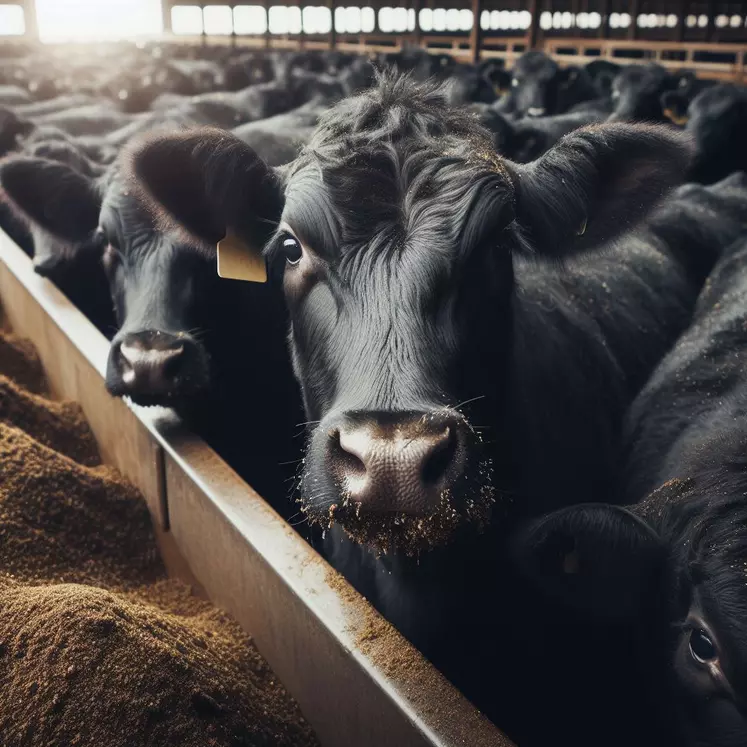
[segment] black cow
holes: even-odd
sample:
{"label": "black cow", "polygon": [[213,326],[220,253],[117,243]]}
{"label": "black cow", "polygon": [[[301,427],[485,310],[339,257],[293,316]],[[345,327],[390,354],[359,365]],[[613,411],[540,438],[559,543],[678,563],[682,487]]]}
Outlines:
{"label": "black cow", "polygon": [[113,300],[116,319],[106,378],[107,388],[115,396],[129,396],[136,404],[171,406],[259,491],[288,517],[286,481],[294,472],[285,465],[295,455],[294,437],[302,412],[286,349],[286,322],[282,295],[274,285],[248,285],[218,278],[213,257],[158,229],[124,178],[119,161],[98,178],[91,178],[65,163],[17,155],[0,164],[0,185],[12,206],[27,221],[34,238],[37,269],[67,289],[73,283],[89,300],[105,293],[109,309]]}
{"label": "black cow", "polygon": [[707,184],[720,180],[737,170],[747,170],[747,88],[730,84],[718,84],[701,91],[691,102],[688,109],[686,132],[693,136],[696,152],[689,174],[691,180]]}
{"label": "black cow", "polygon": [[[603,252],[595,250],[636,224],[682,174],[687,158],[679,137],[668,129],[617,124],[579,130],[527,167],[495,157],[489,135],[467,114],[447,107],[441,90],[385,77],[374,91],[341,103],[327,114],[300,157],[281,172],[272,172],[248,147],[222,133],[202,131],[155,139],[133,155],[133,168],[154,205],[206,251],[229,229],[255,248],[275,228],[266,253],[270,267],[285,266],[283,284],[291,318],[291,352],[310,424],[308,451],[299,480],[309,518],[333,527],[327,534],[327,556],[396,624],[471,697],[494,713],[505,698],[485,699],[496,678],[478,674],[482,657],[499,656],[494,638],[503,600],[484,592],[501,560],[502,535],[518,517],[606,493],[618,466],[619,434],[624,410],[688,320],[700,286],[729,233],[718,212],[702,232],[692,232],[676,201],[668,220],[654,218],[646,230]],[[379,558],[366,545],[390,553]]]}
{"label": "black cow", "polygon": [[662,94],[676,86],[676,80],[661,66],[654,63],[644,65],[631,64],[623,68],[614,79],[612,85],[612,97],[614,109],[608,121],[624,121],[655,122],[664,120],[661,101]]}
{"label": "black cow", "polygon": [[516,120],[512,120],[488,108],[482,115],[482,121],[495,135],[495,147],[500,154],[519,163],[527,163],[537,158],[545,152],[563,136],[583,126],[604,120],[604,114],[593,110],[574,112],[546,117],[529,117]]}
{"label": "black cow", "polygon": [[248,145],[263,158],[269,166],[280,166],[293,160],[298,154],[300,147],[309,141],[320,118],[329,105],[321,100],[314,100],[298,108],[273,117],[245,124],[234,129],[233,134]]}
{"label": "black cow", "polygon": [[661,105],[664,116],[678,126],[682,126],[686,124],[688,116],[688,108],[693,99],[702,91],[716,84],[713,80],[706,80],[697,78],[694,72],[685,70],[678,73],[674,76],[675,86],[661,95]]}
{"label": "black cow", "polygon": [[494,106],[498,112],[519,116],[541,116],[564,113],[578,103],[596,98],[597,94],[591,79],[585,69],[573,67],[562,69],[548,55],[538,51],[528,51],[517,60],[512,70],[512,89]]}
{"label": "black cow", "polygon": [[[630,449],[624,494],[638,502],[627,507],[599,504],[567,508],[536,521],[517,541],[517,554],[528,573],[553,598],[579,613],[628,624],[637,634],[636,657],[614,672],[614,679],[628,681],[640,700],[632,712],[647,713],[652,728],[657,721],[669,735],[653,740],[646,733],[634,743],[696,747],[734,747],[747,743],[747,535],[747,431],[745,424],[747,408],[747,177],[739,173],[709,189],[693,188],[693,194],[704,196],[708,207],[730,200],[742,224],[742,238],[727,250],[711,274],[696,306],[693,323],[658,367],[632,407],[625,423]],[[603,649],[595,641],[589,654],[603,662],[617,643],[606,639]]]}

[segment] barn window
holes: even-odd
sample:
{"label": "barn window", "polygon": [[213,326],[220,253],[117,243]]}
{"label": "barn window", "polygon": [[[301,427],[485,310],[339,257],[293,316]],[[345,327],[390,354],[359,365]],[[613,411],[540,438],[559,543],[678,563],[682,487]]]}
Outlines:
{"label": "barn window", "polygon": [[730,26],[733,28],[737,28],[741,26],[741,17],[738,15],[732,15],[730,21]]}
{"label": "barn window", "polygon": [[698,21],[697,23],[698,27],[703,28],[707,27],[708,21],[708,17],[704,14],[703,14],[698,17]]}
{"label": "barn window", "polygon": [[267,14],[264,6],[252,5],[236,6],[233,13],[234,32],[238,34],[264,34],[267,30]]}
{"label": "barn window", "polygon": [[463,9],[459,11],[459,29],[462,31],[469,31],[472,29],[474,22],[474,17],[472,11],[467,9]]}
{"label": "barn window", "polygon": [[561,25],[563,29],[568,29],[572,27],[573,21],[573,15],[569,12],[563,12],[561,20]]}
{"label": "barn window", "polygon": [[678,20],[677,16],[674,14],[669,14],[666,20],[666,24],[668,28],[673,28],[677,26]]}
{"label": "barn window", "polygon": [[331,31],[332,18],[330,9],[325,6],[308,6],[303,8],[302,15],[304,33],[315,34],[325,34]]}
{"label": "barn window", "polygon": [[360,24],[361,32],[366,33],[370,33],[374,31],[375,27],[375,12],[373,8],[369,6],[367,6],[360,9]]}
{"label": "barn window", "polygon": [[384,33],[391,33],[394,29],[393,8],[389,7],[384,7],[379,10],[378,21],[379,30]]}
{"label": "barn window", "polygon": [[528,10],[524,10],[519,12],[518,29],[526,30],[530,27],[532,18],[531,14]]}
{"label": "barn window", "polygon": [[172,30],[174,34],[201,34],[203,30],[203,20],[201,8],[192,6],[173,6],[171,13],[171,18]]}
{"label": "barn window", "polygon": [[400,33],[407,31],[408,21],[408,16],[407,9],[403,7],[398,7],[393,9],[392,20],[393,28],[395,32]]}
{"label": "barn window", "polygon": [[[419,16],[419,23],[420,29],[426,32],[429,32],[433,30],[433,11],[428,8],[420,9]],[[489,12],[483,10],[482,17],[488,16],[489,20]],[[488,27],[483,26],[486,30],[489,26],[489,21],[488,20]]]}
{"label": "barn window", "polygon": [[[540,27],[544,30],[550,30],[553,26],[553,17],[552,13],[548,11],[543,11],[540,16]],[[617,15],[616,13],[611,15]]]}
{"label": "barn window", "polygon": [[446,31],[446,9],[442,8],[436,8],[433,13],[433,31]]}
{"label": "barn window", "polygon": [[446,17],[446,27],[447,31],[457,31],[459,28],[459,9],[452,8],[447,10]]}
{"label": "barn window", "polygon": [[[100,0],[36,0],[39,34],[42,42],[81,41],[90,40],[101,41],[133,38],[147,36],[154,36],[162,32],[163,27],[160,3],[155,0],[108,0],[104,3]],[[200,18],[200,27],[202,14],[200,8],[195,8]]]}
{"label": "barn window", "polygon": [[0,5],[0,36],[21,35],[25,34],[25,21],[23,8],[19,5]]}
{"label": "barn window", "polygon": [[233,30],[233,16],[231,8],[227,6],[208,6],[203,9],[203,25],[206,34],[217,35],[230,35]]}
{"label": "barn window", "polygon": [[602,22],[602,18],[600,13],[596,12],[591,12],[589,15],[589,28],[596,29],[600,27]]}
{"label": "barn window", "polygon": [[301,31],[301,9],[295,6],[271,6],[269,10],[268,19],[268,24],[270,33],[275,34],[299,34]]}
{"label": "barn window", "polygon": [[688,28],[691,28],[695,26],[697,22],[697,19],[695,15],[688,15],[686,20],[686,24]]}
{"label": "barn window", "polygon": [[729,21],[728,16],[724,15],[718,15],[715,20],[715,25],[719,28],[724,28],[728,25]]}
{"label": "barn window", "polygon": [[416,14],[413,8],[408,9],[408,13],[407,30],[410,31],[414,31],[416,26]]}

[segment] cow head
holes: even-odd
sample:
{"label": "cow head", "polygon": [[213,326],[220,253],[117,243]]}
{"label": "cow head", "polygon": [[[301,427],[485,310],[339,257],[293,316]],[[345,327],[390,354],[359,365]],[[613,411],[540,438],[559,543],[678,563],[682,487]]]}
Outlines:
{"label": "cow head", "polygon": [[357,538],[383,546],[392,536],[406,544],[418,535],[442,539],[464,520],[484,521],[491,498],[489,448],[481,444],[480,427],[498,422],[504,405],[511,358],[514,255],[534,253],[556,258],[602,243],[637,221],[685,167],[681,144],[663,130],[622,125],[584,130],[564,140],[532,165],[520,166],[497,157],[488,134],[472,115],[446,106],[442,89],[385,77],[374,90],[343,102],[326,114],[306,150],[281,174],[273,174],[251,149],[225,132],[207,130],[154,139],[133,155],[134,171],[153,205],[208,250],[230,230],[255,249],[263,244],[269,225],[275,230],[265,250],[270,266],[279,268],[291,319],[291,353],[312,426],[301,485],[310,516],[320,521],[338,520]]}
{"label": "cow head", "polygon": [[512,69],[511,94],[514,104],[514,110],[518,116],[544,116],[555,112],[553,105],[554,89],[561,69],[550,57],[539,51],[530,51],[523,54],[517,61]]}
{"label": "cow head", "polygon": [[689,176],[692,180],[710,183],[720,180],[732,173],[736,169],[744,169],[747,162],[747,144],[744,134],[747,123],[747,94],[743,87],[730,84],[718,84],[704,89],[693,98],[688,107],[686,130],[695,139],[696,155]]}
{"label": "cow head", "polygon": [[671,89],[676,83],[662,66],[654,64],[643,65],[631,64],[621,70],[614,79],[612,85],[612,98],[614,109],[608,121],[660,121],[663,117],[661,97],[664,92]]}
{"label": "cow head", "polygon": [[57,280],[61,272],[73,286],[78,272],[81,294],[89,297],[103,289],[113,300],[118,330],[112,341],[106,375],[106,386],[113,395],[126,396],[143,405],[173,405],[200,394],[208,385],[208,358],[198,327],[207,314],[201,305],[203,299],[217,296],[204,287],[216,281],[214,266],[191,246],[159,230],[126,183],[118,164],[96,179],[66,163],[39,158],[15,157],[0,165],[0,184],[12,207],[25,219],[34,238],[34,259],[36,271]]}
{"label": "cow head", "polygon": [[590,77],[584,69],[573,66],[562,69],[552,59],[542,52],[530,51],[523,54],[517,61],[511,71],[511,86],[509,94],[515,114],[520,117],[538,117],[565,112],[575,104],[593,98],[596,94]]}
{"label": "cow head", "polygon": [[533,522],[514,538],[513,549],[520,568],[539,589],[574,614],[629,625],[638,630],[640,656],[652,699],[676,734],[674,743],[695,747],[735,747],[747,740],[747,622],[747,514],[742,496],[709,498],[696,491],[691,481],[672,480],[632,509],[599,504],[565,508]]}

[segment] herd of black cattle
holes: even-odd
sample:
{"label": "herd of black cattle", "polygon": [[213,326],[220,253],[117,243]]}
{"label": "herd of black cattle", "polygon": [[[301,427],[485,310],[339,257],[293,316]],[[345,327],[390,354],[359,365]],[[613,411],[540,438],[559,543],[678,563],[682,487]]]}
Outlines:
{"label": "herd of black cattle", "polygon": [[[521,747],[536,745],[743,747],[747,744],[747,176],[747,90],[650,65],[561,67],[539,52],[527,52],[509,71],[492,62],[473,67],[413,50],[370,62],[337,52],[259,52],[157,45],[4,57],[0,77],[0,225],[111,340],[106,386],[141,405],[171,405]],[[228,235],[241,252],[264,253],[267,283],[221,279],[216,272],[216,245]]]}

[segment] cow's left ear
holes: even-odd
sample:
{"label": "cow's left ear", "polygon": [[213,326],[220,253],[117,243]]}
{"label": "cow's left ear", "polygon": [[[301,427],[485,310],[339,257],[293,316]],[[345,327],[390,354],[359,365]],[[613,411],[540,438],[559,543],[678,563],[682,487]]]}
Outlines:
{"label": "cow's left ear", "polygon": [[624,508],[605,504],[586,504],[564,508],[534,521],[517,532],[511,543],[512,556],[523,576],[549,598],[583,615],[621,622],[636,618],[643,609],[659,577],[665,555],[664,546],[656,534],[643,520]]}
{"label": "cow's left ear", "polygon": [[128,160],[130,172],[144,199],[165,227],[180,229],[194,239],[197,244],[208,250],[214,250],[217,243],[230,232],[244,239],[253,246],[262,247],[276,227],[283,207],[283,194],[281,182],[276,172],[257,155],[254,150],[230,133],[217,129],[207,128],[151,138],[131,147]]}
{"label": "cow's left ear", "polygon": [[687,137],[663,126],[610,123],[583,128],[565,137],[538,159],[525,165],[506,164],[515,184],[517,217],[537,254],[560,258],[605,244],[639,223],[658,201],[682,181],[691,159],[691,149]]}

